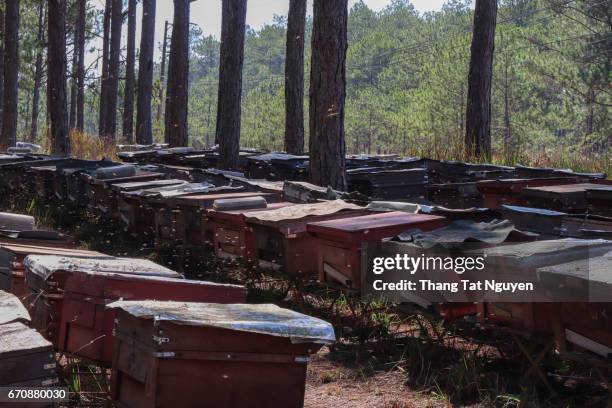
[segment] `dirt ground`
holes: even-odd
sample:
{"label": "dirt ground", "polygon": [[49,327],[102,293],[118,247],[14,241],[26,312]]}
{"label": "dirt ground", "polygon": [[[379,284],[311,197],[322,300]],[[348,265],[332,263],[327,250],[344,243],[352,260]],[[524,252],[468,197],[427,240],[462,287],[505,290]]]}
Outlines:
{"label": "dirt ground", "polygon": [[443,398],[410,389],[406,384],[406,375],[400,370],[375,372],[374,374],[366,374],[358,369],[347,368],[337,363],[327,360],[327,351],[324,347],[317,355],[313,356],[308,368],[305,399],[305,408],[329,408],[334,407],[357,408],[426,408],[449,407]]}

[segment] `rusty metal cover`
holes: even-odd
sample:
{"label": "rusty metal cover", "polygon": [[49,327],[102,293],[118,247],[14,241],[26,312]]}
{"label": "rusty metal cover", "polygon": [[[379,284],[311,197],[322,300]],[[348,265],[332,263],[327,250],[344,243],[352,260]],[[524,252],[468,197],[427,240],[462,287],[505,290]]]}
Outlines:
{"label": "rusty metal cover", "polygon": [[32,273],[46,280],[54,273],[59,271],[74,272],[90,272],[115,273],[131,275],[160,276],[165,277],[180,277],[180,274],[146,259],[116,258],[107,256],[103,257],[81,257],[46,255],[29,255],[24,262],[28,273]]}
{"label": "rusty metal cover", "polygon": [[302,343],[300,342],[330,344],[336,341],[333,327],[329,322],[270,304],[225,304],[176,302],[140,301],[119,301],[110,304],[106,307],[121,309],[138,318],[151,319],[155,322],[167,321],[175,324],[218,328],[290,338],[293,343]]}
{"label": "rusty metal cover", "polygon": [[9,323],[18,322],[29,323],[31,319],[29,314],[22,303],[17,297],[10,293],[0,290],[0,326]]}

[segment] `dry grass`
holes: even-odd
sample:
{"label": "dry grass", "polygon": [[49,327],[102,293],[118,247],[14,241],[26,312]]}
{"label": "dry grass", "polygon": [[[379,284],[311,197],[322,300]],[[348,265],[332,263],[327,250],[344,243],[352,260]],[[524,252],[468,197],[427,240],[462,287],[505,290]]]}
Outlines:
{"label": "dry grass", "polygon": [[70,135],[71,143],[72,156],[83,159],[88,159],[99,160],[104,158],[113,159],[116,157],[117,149],[116,143],[99,137],[73,130]]}

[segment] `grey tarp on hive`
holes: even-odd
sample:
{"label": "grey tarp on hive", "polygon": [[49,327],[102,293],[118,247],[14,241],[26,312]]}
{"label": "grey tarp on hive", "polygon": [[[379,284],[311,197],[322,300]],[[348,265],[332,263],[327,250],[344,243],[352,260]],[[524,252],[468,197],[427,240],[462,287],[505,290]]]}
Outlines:
{"label": "grey tarp on hive", "polygon": [[90,271],[94,273],[98,272],[115,273],[131,275],[145,275],[152,276],[173,277],[180,278],[180,274],[146,259],[118,258],[88,257],[74,257],[50,255],[28,255],[23,262],[28,271],[37,275],[44,279],[48,279],[53,273],[60,271],[86,272]]}
{"label": "grey tarp on hive", "polygon": [[186,184],[187,182],[183,180],[173,179],[164,179],[160,180],[142,181],[134,182],[118,183],[114,184],[112,188],[116,190],[123,191],[134,191],[152,188],[173,186],[181,184]]}
{"label": "grey tarp on hive", "polygon": [[207,182],[195,183],[190,183],[185,181],[183,183],[160,187],[144,189],[123,193],[128,196],[141,196],[146,197],[155,196],[166,197],[183,194],[205,192],[215,186],[212,184]]}
{"label": "grey tarp on hive", "polygon": [[288,337],[293,343],[305,342],[331,344],[336,340],[333,327],[329,322],[270,304],[223,304],[147,301],[117,301],[106,306],[110,308],[119,308],[136,317],[151,319],[155,321],[168,321],[178,324],[221,328],[238,331],[250,332],[279,337]]}
{"label": "grey tarp on hive", "polygon": [[35,229],[35,221],[34,217],[22,214],[18,214],[6,212],[0,212],[0,230],[16,231],[33,230]]}
{"label": "grey tarp on hive", "polygon": [[476,222],[468,220],[457,220],[444,227],[428,232],[416,232],[408,231],[399,235],[396,239],[402,241],[409,242],[421,248],[428,249],[437,245],[441,245],[448,248],[458,246],[467,241],[472,241],[483,242],[489,244],[500,244],[506,241],[511,234],[517,234],[525,238],[535,237],[537,235],[517,230],[510,221],[504,220],[496,220],[489,222]]}
{"label": "grey tarp on hive", "polygon": [[22,322],[30,322],[30,315],[20,300],[13,294],[0,290],[0,325],[21,321]]}
{"label": "grey tarp on hive", "polygon": [[52,344],[46,340],[35,330],[30,328],[19,322],[0,325],[0,355],[23,350],[31,351],[35,351],[38,349],[47,349],[51,350]]}
{"label": "grey tarp on hive", "polygon": [[284,220],[295,220],[310,216],[314,216],[334,214],[344,210],[351,210],[362,209],[364,208],[341,200],[334,200],[311,204],[300,204],[267,211],[249,212],[244,214],[247,220],[265,221],[272,222]]}

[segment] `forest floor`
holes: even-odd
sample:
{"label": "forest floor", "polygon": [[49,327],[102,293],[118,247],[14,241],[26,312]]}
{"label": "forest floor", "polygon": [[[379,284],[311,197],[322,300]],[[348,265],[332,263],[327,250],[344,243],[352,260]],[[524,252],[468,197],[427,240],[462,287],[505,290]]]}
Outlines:
{"label": "forest floor", "polygon": [[[249,302],[272,303],[330,321],[336,330],[337,343],[323,347],[313,358],[308,367],[305,400],[305,408],[355,407],[384,408],[468,406],[475,407],[607,407],[611,398],[594,371],[561,361],[552,353],[547,353],[541,365],[549,383],[547,387],[529,367],[529,363],[509,336],[477,330],[473,321],[463,321],[450,324],[411,308],[399,308],[380,302],[364,302],[320,286],[315,282],[292,281],[280,276],[246,269],[238,264],[221,262],[210,256],[205,256],[203,262],[192,265],[192,278],[244,284],[249,288]],[[163,262],[155,253],[150,243],[137,241],[115,222],[70,210],[58,205],[40,205],[27,199],[14,199],[0,208],[33,214],[40,223],[73,235],[83,247],[119,256],[144,257]],[[79,398],[69,406],[103,406],[107,372],[68,358],[63,365],[63,377]],[[538,342],[530,341],[529,345],[534,354],[541,348]]]}

